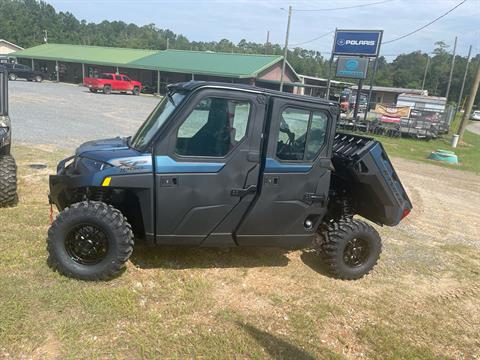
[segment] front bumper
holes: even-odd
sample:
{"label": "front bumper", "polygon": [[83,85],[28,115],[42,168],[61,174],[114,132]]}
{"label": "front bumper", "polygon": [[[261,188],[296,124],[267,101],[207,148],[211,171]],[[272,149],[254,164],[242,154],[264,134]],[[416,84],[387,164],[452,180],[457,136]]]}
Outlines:
{"label": "front bumper", "polygon": [[74,202],[81,201],[81,196],[85,193],[84,189],[94,187],[100,187],[102,182],[105,177],[110,175],[115,172],[115,168],[112,168],[96,172],[88,172],[79,174],[75,169],[75,156],[72,156],[59,162],[57,166],[57,175],[49,175],[49,186],[50,192],[48,196],[50,204],[54,204],[59,210],[63,210],[65,207]]}

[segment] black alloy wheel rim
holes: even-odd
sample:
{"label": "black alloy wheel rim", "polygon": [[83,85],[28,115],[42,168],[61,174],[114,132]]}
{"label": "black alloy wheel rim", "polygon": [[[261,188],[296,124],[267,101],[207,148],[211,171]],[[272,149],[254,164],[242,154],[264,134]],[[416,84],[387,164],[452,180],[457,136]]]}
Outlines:
{"label": "black alloy wheel rim", "polygon": [[364,264],[368,258],[369,253],[369,249],[368,242],[363,239],[359,238],[352,238],[347,244],[344,250],[343,257],[345,264],[351,267],[358,267]]}
{"label": "black alloy wheel rim", "polygon": [[99,227],[93,224],[80,224],[73,227],[66,236],[65,246],[68,254],[73,261],[83,265],[94,265],[99,263],[104,260],[108,252],[108,238],[105,232]]}

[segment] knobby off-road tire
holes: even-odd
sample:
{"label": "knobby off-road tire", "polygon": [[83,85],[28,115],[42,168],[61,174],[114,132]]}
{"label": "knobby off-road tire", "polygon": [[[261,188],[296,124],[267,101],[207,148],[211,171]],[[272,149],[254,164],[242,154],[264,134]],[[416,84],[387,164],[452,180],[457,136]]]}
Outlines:
{"label": "knobby off-road tire", "polygon": [[323,231],[322,235],[324,240],[321,246],[321,250],[324,258],[327,263],[329,272],[332,277],[345,280],[353,280],[361,278],[370,272],[376,264],[381,254],[381,239],[377,231],[370,225],[362,221],[353,219],[343,220],[330,224],[327,229]]}
{"label": "knobby off-road tire", "polygon": [[17,201],[17,168],[13,157],[9,155],[0,156],[0,207],[3,207],[15,205]]}
{"label": "knobby off-road tire", "polygon": [[[49,253],[48,264],[55,270],[66,276],[83,280],[107,280],[117,275],[123,270],[125,263],[133,252],[133,235],[131,227],[121,212],[113,207],[102,202],[90,201],[83,201],[66,208],[59,214],[48,231],[47,248]],[[93,256],[98,253],[98,257]]]}

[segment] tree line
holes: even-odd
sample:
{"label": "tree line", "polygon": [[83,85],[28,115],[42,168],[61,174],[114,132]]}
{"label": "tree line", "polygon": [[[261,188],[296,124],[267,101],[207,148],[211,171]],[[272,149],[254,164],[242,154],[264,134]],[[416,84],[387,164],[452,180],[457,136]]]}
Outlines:
{"label": "tree line", "polygon": [[[165,29],[158,28],[155,24],[140,26],[119,21],[105,21],[95,23],[79,20],[70,12],[57,12],[54,7],[44,1],[28,0],[0,0],[0,37],[23,47],[30,47],[44,43],[44,30],[48,31],[48,42],[56,43],[153,49],[164,50],[168,46],[172,49],[206,51],[283,55],[283,47],[278,44],[266,44],[251,42],[243,39],[236,44],[226,38],[216,41],[190,41],[184,36]],[[421,89],[426,64],[429,57],[429,67],[425,82],[425,88],[430,95],[445,96],[452,56],[449,46],[439,40],[433,53],[427,54],[419,50],[411,53],[398,55],[393,61],[389,62],[383,57],[378,58],[378,67],[375,85]],[[296,47],[288,51],[287,60],[299,74],[321,77],[328,77],[329,55],[317,51]],[[450,102],[457,102],[467,61],[466,57],[456,55],[455,65],[449,99]],[[473,59],[467,77],[467,93],[474,76],[475,67],[480,61],[480,57],[478,53]],[[368,78],[366,84],[370,83]]]}

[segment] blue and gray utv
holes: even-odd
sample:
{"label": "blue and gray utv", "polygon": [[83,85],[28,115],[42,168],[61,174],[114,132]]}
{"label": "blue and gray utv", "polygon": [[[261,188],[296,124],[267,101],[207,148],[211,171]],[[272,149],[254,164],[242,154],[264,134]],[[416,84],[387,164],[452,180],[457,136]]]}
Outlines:
{"label": "blue and gray utv", "polygon": [[317,98],[290,94],[242,85],[201,82],[189,82],[168,86],[168,93],[133,137],[91,141],[80,146],[74,155],[60,162],[56,174],[50,177],[50,201],[61,211],[48,232],[49,263],[64,275],[87,280],[109,279],[119,273],[133,251],[134,239],[143,239],[150,245],[221,247],[253,246],[295,248],[315,247],[321,251],[333,276],[344,279],[357,279],[368,273],[376,263],[381,251],[381,240],[376,230],[369,224],[354,217],[359,215],[379,225],[395,226],[411,211],[412,205],[381,144],[373,139],[335,132],[339,105]]}

